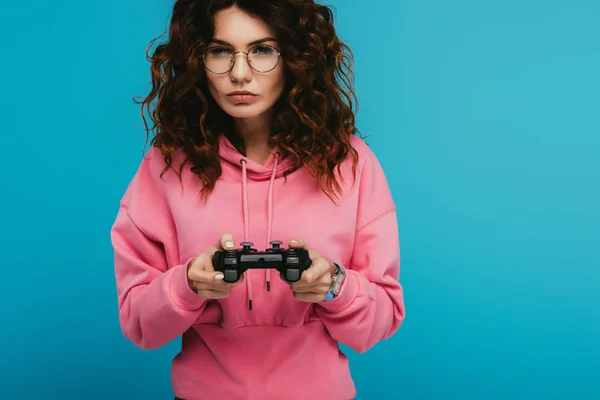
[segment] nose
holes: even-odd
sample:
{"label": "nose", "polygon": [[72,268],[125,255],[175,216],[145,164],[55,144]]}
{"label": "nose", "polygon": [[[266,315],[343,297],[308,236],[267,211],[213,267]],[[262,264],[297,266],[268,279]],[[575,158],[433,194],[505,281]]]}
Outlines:
{"label": "nose", "polygon": [[239,51],[234,54],[234,64],[230,72],[231,78],[237,81],[248,81],[252,79],[252,70],[248,63],[247,57],[245,53]]}

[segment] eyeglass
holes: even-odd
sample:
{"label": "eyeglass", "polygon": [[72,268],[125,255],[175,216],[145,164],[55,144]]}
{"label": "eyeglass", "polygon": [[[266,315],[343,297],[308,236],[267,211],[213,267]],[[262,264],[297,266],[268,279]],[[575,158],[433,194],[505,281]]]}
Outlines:
{"label": "eyeglass", "polygon": [[259,44],[250,48],[248,52],[238,51],[234,52],[230,49],[218,46],[212,47],[202,54],[203,61],[207,69],[216,74],[223,74],[227,73],[233,68],[235,61],[235,54],[240,53],[245,54],[248,62],[251,68],[260,73],[264,73],[269,72],[275,68],[278,64],[280,59],[280,52],[272,46],[263,44]]}

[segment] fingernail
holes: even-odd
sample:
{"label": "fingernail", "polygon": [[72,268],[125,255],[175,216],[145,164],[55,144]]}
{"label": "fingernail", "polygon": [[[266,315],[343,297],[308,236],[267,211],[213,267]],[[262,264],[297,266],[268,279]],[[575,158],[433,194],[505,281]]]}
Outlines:
{"label": "fingernail", "polygon": [[223,274],[219,274],[215,276],[215,280],[220,280],[224,279],[224,275]]}
{"label": "fingernail", "polygon": [[296,243],[297,245],[298,241],[296,240],[291,240],[290,243]]}
{"label": "fingernail", "polygon": [[227,241],[226,243],[225,241],[225,246],[228,247],[233,247],[234,245],[232,241]]}

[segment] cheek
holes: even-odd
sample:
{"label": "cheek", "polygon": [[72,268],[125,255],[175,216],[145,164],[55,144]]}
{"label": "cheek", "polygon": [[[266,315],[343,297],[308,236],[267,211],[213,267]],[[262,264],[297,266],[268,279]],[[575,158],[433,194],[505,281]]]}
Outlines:
{"label": "cheek", "polygon": [[218,93],[221,93],[227,90],[228,81],[230,81],[230,75],[228,74],[216,75],[205,69],[204,79],[206,79],[207,84],[211,91],[214,91]]}
{"label": "cheek", "polygon": [[218,81],[217,83],[214,79],[208,78],[207,79],[207,85],[211,94],[214,97],[212,98],[217,98],[218,96],[218,91],[219,93],[218,86],[219,88]]}
{"label": "cheek", "polygon": [[269,79],[265,83],[265,88],[268,88],[269,92],[272,93],[273,97],[279,97],[282,91],[285,86],[285,80],[283,71],[277,71],[277,73],[272,76],[269,76]]}

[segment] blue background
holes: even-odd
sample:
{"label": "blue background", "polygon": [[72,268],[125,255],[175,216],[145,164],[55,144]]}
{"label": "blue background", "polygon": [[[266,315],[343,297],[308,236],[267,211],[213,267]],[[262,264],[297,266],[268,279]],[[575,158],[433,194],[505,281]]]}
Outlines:
{"label": "blue background", "polygon": [[[397,335],[363,355],[349,352],[360,399],[600,399],[600,23],[600,2],[594,0],[550,1],[413,0],[391,1],[335,0],[338,34],[352,46],[356,57],[356,88],[360,100],[359,127],[385,167],[398,206],[402,251],[401,281],[406,291],[407,319]],[[1,259],[0,399],[170,399],[169,366],[178,342],[156,351],[140,351],[122,337],[118,322],[109,231],[117,211],[118,202],[142,155],[144,139],[139,111],[130,98],[147,93],[148,67],[144,54],[147,43],[165,29],[171,2],[167,0],[39,1],[1,2],[0,33],[2,37],[1,156],[0,239]]]}

